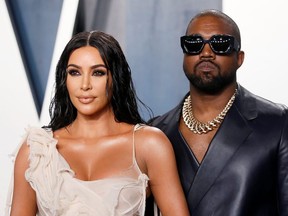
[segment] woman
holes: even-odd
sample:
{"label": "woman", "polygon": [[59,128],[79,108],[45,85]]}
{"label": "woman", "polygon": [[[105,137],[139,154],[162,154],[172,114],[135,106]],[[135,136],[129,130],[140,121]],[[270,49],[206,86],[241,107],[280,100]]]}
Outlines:
{"label": "woman", "polygon": [[163,215],[188,215],[188,211],[176,168],[174,154],[170,143],[164,134],[158,129],[144,125],[144,121],[139,115],[136,96],[131,78],[130,68],[118,43],[113,37],[102,32],[96,31],[80,33],[74,36],[66,46],[57,64],[55,94],[50,106],[51,121],[46,128],[29,128],[24,142],[21,146],[16,157],[15,163],[13,195],[11,209],[11,215],[31,216],[38,215],[90,215],[97,216],[120,215],[144,215],[145,205],[145,199],[152,193]]}

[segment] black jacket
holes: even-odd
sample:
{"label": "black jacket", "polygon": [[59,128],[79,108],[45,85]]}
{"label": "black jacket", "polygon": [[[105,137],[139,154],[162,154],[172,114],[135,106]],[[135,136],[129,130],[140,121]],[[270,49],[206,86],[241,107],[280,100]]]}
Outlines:
{"label": "black jacket", "polygon": [[239,84],[236,98],[233,104],[213,139],[201,164],[198,163],[189,147],[179,132],[178,127],[183,101],[176,107],[167,113],[154,119],[152,124],[162,130],[168,137],[173,145],[176,157],[179,174],[188,204],[191,216],[288,216],[288,110],[284,105],[276,104],[252,94],[241,86]]}

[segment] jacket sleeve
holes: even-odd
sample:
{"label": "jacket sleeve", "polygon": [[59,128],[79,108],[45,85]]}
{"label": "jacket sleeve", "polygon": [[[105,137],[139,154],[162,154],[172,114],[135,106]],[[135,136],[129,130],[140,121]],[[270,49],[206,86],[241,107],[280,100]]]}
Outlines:
{"label": "jacket sleeve", "polygon": [[285,120],[282,132],[282,134],[279,147],[278,168],[278,177],[279,193],[278,191],[279,197],[279,202],[280,216],[288,216],[288,110],[286,107],[285,112]]}

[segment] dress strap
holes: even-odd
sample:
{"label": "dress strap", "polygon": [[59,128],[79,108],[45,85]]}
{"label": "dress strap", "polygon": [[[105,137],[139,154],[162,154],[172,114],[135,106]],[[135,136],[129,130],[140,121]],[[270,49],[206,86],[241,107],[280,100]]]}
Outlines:
{"label": "dress strap", "polygon": [[[136,159],[135,144],[135,132],[140,129],[146,126],[145,124],[137,124],[134,126],[133,135],[133,162],[135,165],[136,163],[139,170],[140,171],[141,171],[139,167],[138,166]],[[162,216],[162,215],[155,201],[154,200],[153,208],[154,212],[154,216]],[[143,194],[146,194],[146,187],[147,186],[143,187],[145,191],[144,190]],[[144,211],[143,214],[144,216]],[[145,211],[145,208],[144,209]]]}
{"label": "dress strap", "polygon": [[[136,124],[133,129],[133,138],[132,140],[133,144],[132,142],[133,150],[132,148],[133,152],[133,164],[137,164],[138,167],[138,165],[136,159],[135,143],[135,132],[140,129],[146,126],[144,125],[146,124]],[[139,167],[138,168],[140,171]]]}

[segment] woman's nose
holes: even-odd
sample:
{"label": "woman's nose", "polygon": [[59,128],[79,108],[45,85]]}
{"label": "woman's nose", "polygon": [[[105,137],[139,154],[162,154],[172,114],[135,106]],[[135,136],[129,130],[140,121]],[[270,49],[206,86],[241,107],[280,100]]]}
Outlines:
{"label": "woman's nose", "polygon": [[92,87],[89,75],[84,75],[82,79],[81,88],[82,90],[86,91],[92,89]]}

